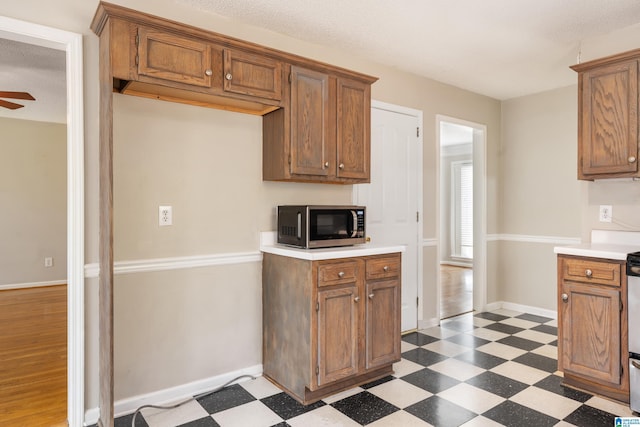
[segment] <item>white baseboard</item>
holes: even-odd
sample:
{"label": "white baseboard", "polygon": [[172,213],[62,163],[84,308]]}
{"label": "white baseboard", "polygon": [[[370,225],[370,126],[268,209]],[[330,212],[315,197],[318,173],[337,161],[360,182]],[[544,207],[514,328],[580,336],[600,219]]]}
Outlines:
{"label": "white baseboard", "polygon": [[497,302],[487,303],[485,310],[488,311],[494,311],[500,309],[504,309],[522,312],[535,315],[557,319],[557,311],[545,309],[537,307],[508,302],[502,301]]}
{"label": "white baseboard", "polygon": [[[262,375],[263,367],[261,364],[239,370],[181,385],[161,390],[120,400],[114,403],[114,413],[116,418],[133,413],[141,406],[149,404],[163,404],[179,401],[215,389],[236,378],[243,375],[251,375],[255,377]],[[96,424],[99,418],[99,408],[90,408],[85,413],[85,426]],[[247,379],[241,379],[238,383],[245,381]]]}
{"label": "white baseboard", "polygon": [[48,281],[38,282],[20,283],[0,285],[0,290],[5,290],[22,289],[38,287],[52,286],[68,284],[66,279],[60,279],[62,280]]}

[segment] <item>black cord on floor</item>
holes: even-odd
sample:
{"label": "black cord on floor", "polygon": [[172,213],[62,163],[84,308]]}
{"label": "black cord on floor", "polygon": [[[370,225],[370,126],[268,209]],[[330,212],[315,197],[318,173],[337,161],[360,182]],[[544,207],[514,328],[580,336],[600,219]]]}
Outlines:
{"label": "black cord on floor", "polygon": [[213,390],[199,394],[176,404],[170,405],[143,405],[136,409],[132,418],[131,427],[135,427],[135,421],[137,416],[142,409],[148,408],[161,409],[168,410],[177,408],[185,404],[210,395],[220,391],[238,380],[244,378],[250,378],[255,380],[257,377],[247,374],[236,377],[219,387]]}

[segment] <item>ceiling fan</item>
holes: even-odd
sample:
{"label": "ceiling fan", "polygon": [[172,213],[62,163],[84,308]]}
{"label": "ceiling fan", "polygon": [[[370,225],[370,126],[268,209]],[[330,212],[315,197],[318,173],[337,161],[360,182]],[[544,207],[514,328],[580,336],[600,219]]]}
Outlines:
{"label": "ceiling fan", "polygon": [[[33,96],[26,92],[18,92],[4,91],[0,91],[0,98],[6,98],[24,100],[36,100]],[[0,106],[13,110],[18,109],[24,107],[24,105],[19,104],[1,99],[0,100]]]}

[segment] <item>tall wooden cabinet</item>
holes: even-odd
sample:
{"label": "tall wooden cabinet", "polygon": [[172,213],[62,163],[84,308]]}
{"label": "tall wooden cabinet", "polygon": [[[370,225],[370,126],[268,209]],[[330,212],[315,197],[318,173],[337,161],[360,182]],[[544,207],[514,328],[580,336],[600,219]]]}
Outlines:
{"label": "tall wooden cabinet", "polygon": [[392,374],[392,363],[400,361],[400,269],[401,257],[399,253],[381,255],[314,261],[273,254],[265,252],[263,262],[263,374],[303,404],[311,403],[336,392]]}
{"label": "tall wooden cabinet", "polygon": [[[281,51],[101,1],[90,25],[93,32],[99,36],[100,110],[100,204],[99,280],[100,426],[113,425],[113,263],[113,92],[263,116],[265,130],[263,139],[264,179],[343,183],[367,182],[369,178],[369,122],[370,86],[377,78]],[[316,87],[309,88],[308,96],[299,93],[292,97],[291,68],[311,70],[327,76],[319,98]],[[327,176],[308,173],[290,173],[291,158],[309,158],[300,164],[315,167],[314,163],[319,157],[329,163]],[[363,369],[360,360],[363,339],[358,335],[358,373]],[[363,310],[359,309],[356,316],[358,333],[361,334]],[[291,114],[294,109],[299,119],[294,132],[291,128]],[[287,324],[294,325],[300,323],[300,318],[291,318]],[[316,132],[321,132],[323,138],[317,138]],[[292,132],[297,134],[292,144]],[[328,364],[328,373],[334,365]]]}
{"label": "tall wooden cabinet", "polygon": [[576,65],[570,68],[578,72],[578,178],[585,180],[607,178],[640,177],[640,170],[638,163],[639,146],[638,135],[638,71],[640,56],[640,50],[628,52]]}
{"label": "tall wooden cabinet", "polygon": [[558,255],[558,369],[564,372],[564,383],[625,402],[629,402],[628,348],[627,340],[628,334],[626,301],[627,295],[625,261],[608,260]]}

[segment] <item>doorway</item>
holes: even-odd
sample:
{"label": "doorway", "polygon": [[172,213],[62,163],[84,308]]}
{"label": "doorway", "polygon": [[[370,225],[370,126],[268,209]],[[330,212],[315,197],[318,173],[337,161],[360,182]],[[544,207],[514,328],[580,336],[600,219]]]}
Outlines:
{"label": "doorway", "polygon": [[0,38],[63,51],[66,59],[65,71],[66,89],[66,161],[67,165],[66,182],[67,201],[66,206],[66,222],[67,226],[66,241],[66,279],[67,287],[66,298],[67,318],[66,325],[67,347],[67,425],[82,425],[84,421],[84,243],[84,138],[83,115],[83,78],[82,35],[44,26],[0,16]]}
{"label": "doorway", "polygon": [[437,116],[438,150],[439,154],[438,169],[438,257],[439,319],[444,319],[483,309],[486,303],[485,262],[486,231],[485,198],[486,179],[485,172],[485,126],[445,116]]}

